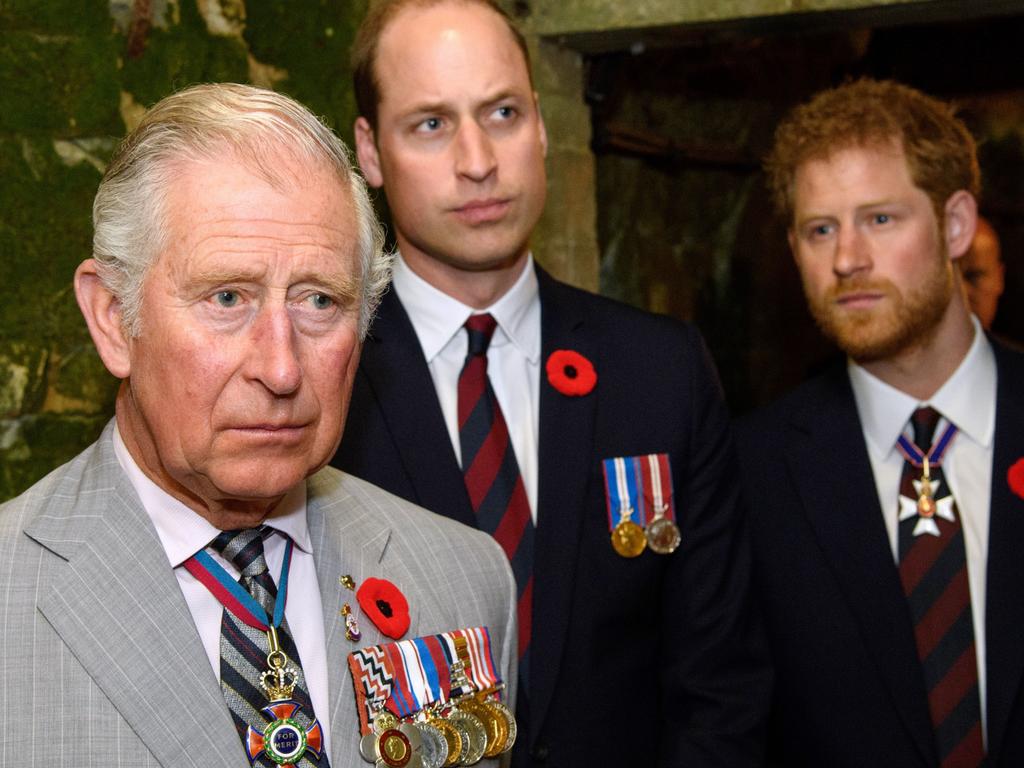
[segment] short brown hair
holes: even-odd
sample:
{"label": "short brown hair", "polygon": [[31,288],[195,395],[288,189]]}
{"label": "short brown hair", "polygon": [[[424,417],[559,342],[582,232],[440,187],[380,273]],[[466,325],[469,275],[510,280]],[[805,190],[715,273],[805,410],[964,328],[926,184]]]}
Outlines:
{"label": "short brown hair", "polygon": [[829,157],[833,153],[847,148],[883,145],[899,141],[905,155],[913,182],[929,196],[938,217],[942,221],[945,203],[954,192],[963,189],[977,196],[980,189],[980,176],[974,139],[951,105],[899,83],[865,78],[821,92],[789,114],[776,129],[773,148],[763,163],[777,210],[790,223],[793,215],[793,190],[797,168],[807,161]]}
{"label": "short brown hair", "polygon": [[449,2],[461,2],[486,7],[498,14],[505,22],[513,38],[523,55],[531,85],[532,77],[528,47],[524,37],[506,11],[494,0],[371,0],[370,7],[359,28],[351,49],[351,65],[353,73],[354,92],[359,113],[376,129],[377,123],[377,109],[380,99],[380,88],[374,69],[379,41],[388,24],[406,7],[427,8]]}

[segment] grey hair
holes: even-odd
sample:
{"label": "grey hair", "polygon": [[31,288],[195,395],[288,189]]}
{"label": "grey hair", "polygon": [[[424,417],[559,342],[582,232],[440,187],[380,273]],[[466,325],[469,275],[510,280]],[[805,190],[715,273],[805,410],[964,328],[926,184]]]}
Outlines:
{"label": "grey hair", "polygon": [[140,310],[144,279],[166,244],[166,195],[181,161],[218,158],[231,151],[271,184],[282,179],[268,164],[266,159],[283,150],[302,160],[327,165],[349,187],[357,220],[361,277],[360,335],[363,339],[390,278],[392,257],[384,251],[384,231],[373,208],[362,176],[354,168],[349,150],[339,138],[304,106],[283,94],[246,85],[223,83],[192,86],[163,99],[148,111],[138,126],[123,140],[111,160],[98,188],[93,207],[93,252],[101,282],[120,302],[124,327],[132,337],[141,333]]}

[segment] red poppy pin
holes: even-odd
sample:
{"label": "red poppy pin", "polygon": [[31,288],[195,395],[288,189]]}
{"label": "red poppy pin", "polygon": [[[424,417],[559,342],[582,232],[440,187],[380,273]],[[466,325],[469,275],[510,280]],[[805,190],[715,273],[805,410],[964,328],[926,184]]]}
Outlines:
{"label": "red poppy pin", "polygon": [[393,639],[400,639],[407,631],[410,624],[409,607],[404,594],[389,580],[368,577],[360,586],[356,593],[357,601],[366,615],[383,634]]}
{"label": "red poppy pin", "polygon": [[597,380],[597,374],[592,364],[586,357],[572,350],[555,350],[548,358],[545,366],[548,382],[560,393],[567,396],[583,396],[589,394],[595,387]]}
{"label": "red poppy pin", "polygon": [[1024,498],[1024,458],[1020,458],[1009,469],[1007,475],[1007,481],[1012,492],[1019,497]]}

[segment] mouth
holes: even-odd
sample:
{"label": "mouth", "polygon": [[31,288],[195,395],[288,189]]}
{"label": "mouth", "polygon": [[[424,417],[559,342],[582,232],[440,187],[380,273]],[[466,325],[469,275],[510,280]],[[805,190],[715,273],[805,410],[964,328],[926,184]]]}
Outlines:
{"label": "mouth", "polygon": [[257,441],[282,442],[286,443],[297,442],[302,439],[309,424],[289,423],[257,423],[230,427],[230,431],[244,438]]}
{"label": "mouth", "polygon": [[836,296],[834,303],[840,307],[846,309],[854,310],[871,308],[884,298],[884,292],[868,290],[857,290],[855,291],[848,291]]}
{"label": "mouth", "polygon": [[507,213],[511,205],[511,200],[504,198],[491,198],[487,199],[473,200],[451,210],[456,217],[464,222],[472,225],[489,223],[501,220]]}

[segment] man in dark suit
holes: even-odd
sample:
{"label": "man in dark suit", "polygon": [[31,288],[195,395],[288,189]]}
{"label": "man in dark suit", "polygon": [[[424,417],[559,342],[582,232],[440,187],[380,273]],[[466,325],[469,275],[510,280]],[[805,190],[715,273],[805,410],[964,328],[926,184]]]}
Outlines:
{"label": "man in dark suit", "polygon": [[768,677],[748,612],[749,555],[738,512],[733,448],[715,374],[697,332],[687,325],[627,307],[559,283],[534,264],[527,242],[544,205],[546,136],[530,77],[525,44],[501,10],[489,1],[378,3],[360,30],[353,55],[361,116],[355,126],[359,162],[370,184],[386,191],[400,250],[392,290],[386,295],[363,352],[344,441],[333,463],[434,511],[492,532],[511,559],[520,589],[520,734],[513,761],[523,765],[636,765],[739,766],[759,764]]}
{"label": "man in dark suit", "polygon": [[776,684],[770,721],[769,756],[780,766],[966,766],[1024,765],[1024,557],[1024,486],[1018,476],[1024,469],[1024,358],[990,341],[966,306],[955,262],[968,250],[975,232],[979,180],[974,141],[947,105],[897,83],[861,80],[818,95],[781,124],[766,166],[813,316],[849,359],[744,422],[740,431],[741,474],[750,505],[755,571],[776,669]]}

